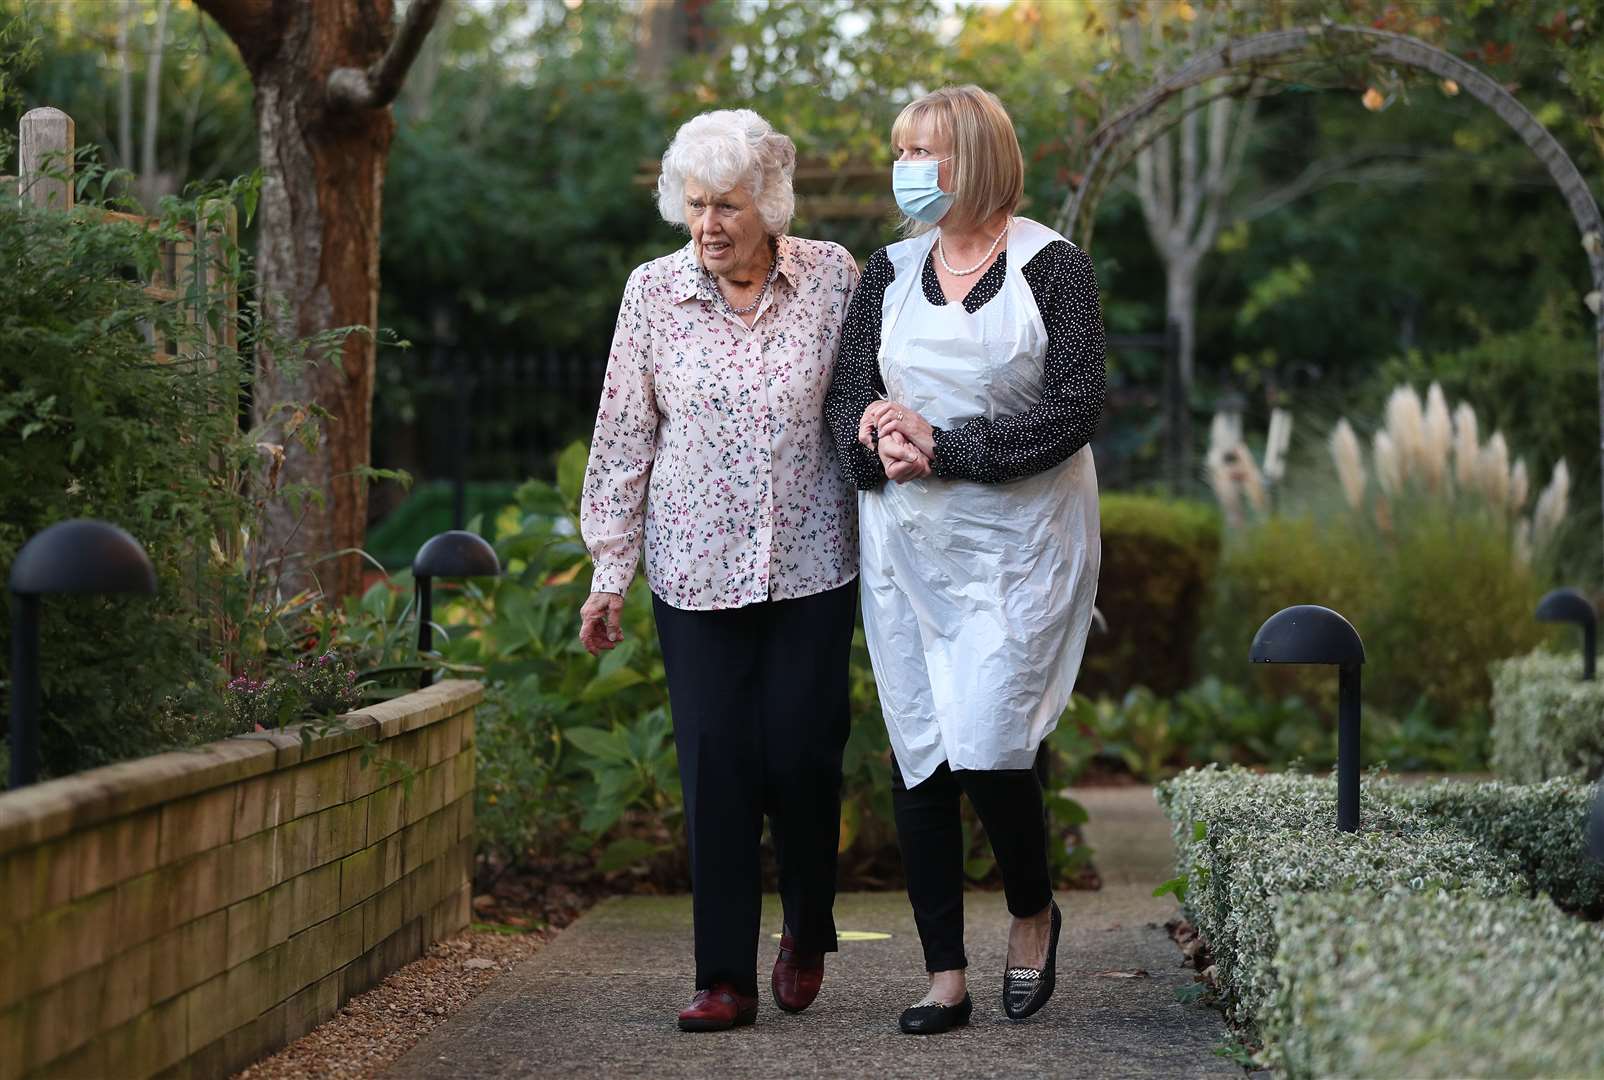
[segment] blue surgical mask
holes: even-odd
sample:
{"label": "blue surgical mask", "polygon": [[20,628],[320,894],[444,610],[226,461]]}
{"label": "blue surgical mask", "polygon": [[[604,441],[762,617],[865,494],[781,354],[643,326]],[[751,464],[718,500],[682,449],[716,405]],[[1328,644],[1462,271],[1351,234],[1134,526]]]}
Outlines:
{"label": "blue surgical mask", "polygon": [[896,161],[893,166],[893,192],[899,208],[911,219],[930,225],[938,223],[951,207],[955,195],[940,189],[938,179],[938,167],[941,162],[949,159],[915,161]]}

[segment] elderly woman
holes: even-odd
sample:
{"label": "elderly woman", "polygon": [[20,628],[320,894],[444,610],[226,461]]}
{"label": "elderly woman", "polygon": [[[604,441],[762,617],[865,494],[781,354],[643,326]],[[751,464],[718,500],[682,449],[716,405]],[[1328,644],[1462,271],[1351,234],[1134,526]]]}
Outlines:
{"label": "elderly woman", "polygon": [[1097,487],[1089,444],[1104,398],[1104,338],[1093,266],[1083,252],[1041,224],[1014,215],[1023,190],[1023,159],[1009,116],[994,95],[972,86],[938,90],[906,107],[893,126],[893,190],[911,237],[874,253],[853,299],[826,408],[847,477],[858,487],[864,624],[893,752],[893,806],[912,904],[930,978],[929,995],[901,1015],[900,1028],[910,1034],[943,1032],[970,1019],[963,934],[961,793],[980,815],[1000,870],[1012,921],[1002,988],[1005,1015],[1020,1020],[1040,1009],[1052,993],[1060,914],[1052,898],[1042,793],[1034,765],[1040,743],[1070,699],[1088,632],[1100,559]]}
{"label": "elderly woman", "polygon": [[720,1030],[754,1022],[760,910],[760,837],[766,813],[778,858],[784,926],[771,984],[777,1005],[793,1013],[809,1006],[821,986],[825,953],[837,949],[833,913],[844,745],[849,731],[848,659],[856,605],[857,541],[853,490],[843,482],[821,408],[858,269],[841,246],[785,235],[793,212],[794,145],[751,110],[698,115],[680,129],[664,155],[657,199],[662,217],[690,232],[687,246],[636,268],[627,281],[608,365],[582,497],[581,528],[595,565],[592,592],[582,611],[581,641],[594,654],[620,643],[620,610],[643,546],[672,709],[692,868],[696,994],[677,1020],[684,1031]]}

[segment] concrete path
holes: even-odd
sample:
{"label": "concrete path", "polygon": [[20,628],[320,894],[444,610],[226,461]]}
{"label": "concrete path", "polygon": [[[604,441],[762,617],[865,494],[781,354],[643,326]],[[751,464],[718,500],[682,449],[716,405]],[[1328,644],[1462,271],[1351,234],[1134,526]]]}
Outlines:
{"label": "concrete path", "polygon": [[[680,1034],[673,1019],[692,991],[689,902],[685,897],[612,899],[597,906],[534,958],[500,980],[403,1057],[387,1075],[400,1080],[471,1077],[873,1076],[879,1078],[950,1076],[1241,1077],[1241,1070],[1212,1052],[1227,1034],[1218,1012],[1177,1002],[1173,991],[1192,982],[1162,924],[1175,911],[1172,899],[1151,897],[1152,887],[1171,875],[1167,829],[1146,787],[1077,791],[1092,816],[1088,833],[1107,883],[1102,891],[1061,894],[1065,918],[1054,999],[1027,1023],[1011,1023],[1002,1016],[999,996],[1008,916],[1000,893],[971,893],[965,900],[975,1014],[969,1027],[940,1037],[916,1038],[900,1035],[895,1019],[925,991],[918,941],[903,894],[843,894],[836,907],[841,930],[886,933],[889,938],[843,942],[841,952],[829,958],[824,991],[806,1014],[788,1015],[773,1007],[766,982],[774,941],[760,951],[760,1013],[756,1026],[718,1034]],[[780,916],[776,897],[765,899],[765,927],[777,935]]]}

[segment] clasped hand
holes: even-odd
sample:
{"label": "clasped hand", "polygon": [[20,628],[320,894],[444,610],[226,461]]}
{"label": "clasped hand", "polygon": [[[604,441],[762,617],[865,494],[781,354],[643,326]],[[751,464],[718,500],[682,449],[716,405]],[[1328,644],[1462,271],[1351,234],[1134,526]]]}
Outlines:
{"label": "clasped hand", "polygon": [[934,455],[933,428],[920,414],[896,402],[882,400],[873,403],[866,409],[860,422],[858,437],[861,444],[878,454],[888,478],[899,483],[931,475],[931,459]]}

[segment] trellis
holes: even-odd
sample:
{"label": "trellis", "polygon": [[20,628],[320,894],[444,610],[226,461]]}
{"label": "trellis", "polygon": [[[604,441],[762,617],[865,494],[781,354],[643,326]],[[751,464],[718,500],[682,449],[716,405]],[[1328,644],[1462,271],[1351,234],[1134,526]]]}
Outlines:
{"label": "trellis", "polygon": [[1139,151],[1148,120],[1163,106],[1188,89],[1222,77],[1260,75],[1277,64],[1311,56],[1336,63],[1355,58],[1379,59],[1453,80],[1465,92],[1488,107],[1514,130],[1546,169],[1571,209],[1591,271],[1591,289],[1584,298],[1594,317],[1595,354],[1599,375],[1600,446],[1604,452],[1604,220],[1589,185],[1556,138],[1495,78],[1454,55],[1414,37],[1366,27],[1327,25],[1268,32],[1234,40],[1202,53],[1160,79],[1138,99],[1102,125],[1087,144],[1080,181],[1066,197],[1056,227],[1089,249],[1097,203],[1108,185]]}

